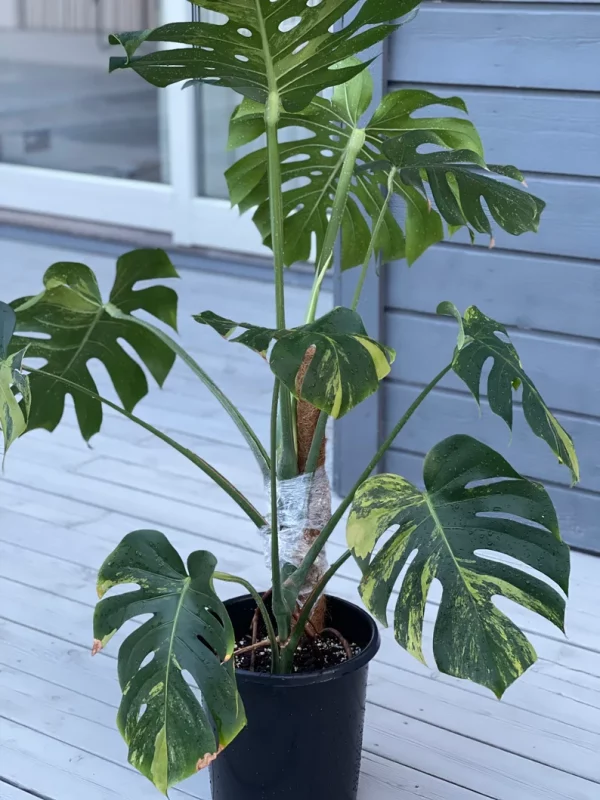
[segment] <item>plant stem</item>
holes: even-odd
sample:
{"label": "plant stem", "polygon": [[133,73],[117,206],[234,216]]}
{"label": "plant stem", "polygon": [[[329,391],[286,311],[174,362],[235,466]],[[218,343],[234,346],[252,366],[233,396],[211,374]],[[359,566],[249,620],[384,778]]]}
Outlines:
{"label": "plant stem", "polygon": [[351,308],[356,311],[359,301],[370,264],[376,245],[377,240],[394,192],[394,181],[397,169],[393,166],[388,176],[387,188],[388,186],[387,194],[377,220],[374,226],[370,242],[355,291]]}
{"label": "plant stem", "polygon": [[237,583],[247,589],[255,601],[260,611],[264,621],[268,637],[272,651],[272,672],[277,673],[280,667],[280,660],[279,647],[276,634],[269,613],[259,592],[246,580],[240,577],[221,572],[215,572],[213,577],[217,580],[233,583]]}
{"label": "plant stem", "polygon": [[368,477],[416,410],[436,386],[452,368],[452,361],[426,386],[404,414],[380,447],[348,494],[340,504],[319,535],[312,544],[300,567],[289,580],[293,581],[294,586],[302,586],[310,569],[315,562],[324,546],[351,503],[357,490]]}
{"label": "plant stem", "polygon": [[315,429],[311,445],[304,470],[307,475],[315,472],[325,434],[328,417],[327,413],[321,410]]}
{"label": "plant stem", "polygon": [[330,265],[334,254],[332,254],[322,269],[316,272],[306,317],[306,324],[312,323],[315,319],[322,284]]}
{"label": "plant stem", "polygon": [[351,551],[348,550],[330,566],[310,595],[303,607],[288,643],[283,649],[281,653],[281,669],[284,673],[290,671],[293,660],[294,654],[301,639],[304,634],[306,624],[308,623],[315,605],[321,596],[326,586],[333,576],[352,555]]}
{"label": "plant stem", "polygon": [[289,638],[290,617],[286,608],[283,596],[279,550],[278,504],[276,455],[277,445],[277,412],[279,399],[280,383],[276,377],[274,385],[271,412],[271,481],[270,485],[271,503],[271,558],[272,580],[272,604],[273,612],[277,622],[279,639],[285,642]]}
{"label": "plant stem", "polygon": [[114,318],[133,323],[150,331],[156,336],[184,361],[184,362],[209,390],[229,415],[248,444],[265,478],[268,478],[270,467],[269,458],[260,440],[243,415],[208,375],[180,344],[161,329],[144,320],[123,312],[111,303],[106,303],[105,308],[106,312]]}
{"label": "plant stem", "polygon": [[[276,315],[276,326],[278,330],[285,330],[286,325],[285,312],[284,272],[285,265],[284,246],[284,216],[280,156],[278,142],[278,127],[280,116],[280,103],[278,91],[274,88],[269,94],[265,110],[265,117],[267,144],[268,174],[272,249],[274,257]],[[297,476],[297,457],[292,408],[291,395],[285,387],[280,394],[281,447],[279,453],[279,474],[282,479],[288,479]]]}
{"label": "plant stem", "polygon": [[357,158],[364,145],[366,135],[364,129],[355,128],[350,136],[339,177],[330,216],[321,251],[317,262],[315,283],[313,287],[307,319],[307,323],[314,321],[321,285],[327,271],[333,259],[334,251],[346,208],[349,192]]}
{"label": "plant stem", "polygon": [[[109,400],[61,376],[52,375],[52,380],[65,384],[71,388],[91,397],[116,411],[152,434],[176,450],[212,479],[223,491],[231,497],[258,528],[266,527],[267,521],[245,496],[218,471],[192,451],[186,448],[155,427]],[[49,374],[40,370],[24,365],[24,369],[33,374],[44,374],[47,378]]]}

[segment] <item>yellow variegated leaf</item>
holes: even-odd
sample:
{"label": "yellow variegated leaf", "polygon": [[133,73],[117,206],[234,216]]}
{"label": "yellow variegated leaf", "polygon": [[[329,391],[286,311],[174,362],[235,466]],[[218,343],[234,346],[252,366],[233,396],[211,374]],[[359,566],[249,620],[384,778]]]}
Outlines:
{"label": "yellow variegated leaf", "polygon": [[[208,325],[226,338],[244,345],[265,357],[271,342],[275,343],[268,357],[272,370],[291,392],[335,418],[339,418],[376,391],[380,381],[388,375],[395,356],[394,351],[369,338],[359,315],[350,309],[338,307],[314,322],[291,330],[279,331],[243,323],[238,323],[208,311],[194,316],[199,323]],[[300,387],[297,378],[308,352],[310,356],[310,362]],[[237,330],[242,329],[242,333],[234,336]]]}
{"label": "yellow variegated leaf", "polygon": [[0,423],[4,444],[4,458],[12,443],[27,430],[27,425],[31,402],[31,396],[28,376],[22,373],[22,361],[27,348],[9,354],[9,350],[16,323],[16,316],[12,308],[5,303],[0,302]]}
{"label": "yellow variegated leaf", "polygon": [[[117,718],[119,728],[129,747],[129,761],[164,794],[174,785],[208,765],[233,740],[246,724],[245,712],[236,687],[232,656],[236,639],[226,609],[215,593],[212,584],[216,558],[206,551],[193,552],[188,558],[187,569],[164,535],[156,531],[136,531],[126,536],[101,567],[98,578],[98,593],[100,597],[116,585],[137,584],[139,589],[101,599],[96,608],[94,619],[94,652],[99,652],[127,620],[150,613],[150,618],[128,636],[120,647],[118,663],[119,680],[123,694]],[[208,716],[184,677],[184,670],[189,673],[200,690]]]}
{"label": "yellow variegated leaf", "polygon": [[[434,578],[442,582],[443,594],[434,629],[433,647],[436,663],[440,671],[483,684],[498,696],[536,660],[536,653],[524,634],[493,602],[495,596],[505,597],[541,615],[563,630],[565,601],[554,587],[531,574],[532,569],[545,575],[566,593],[569,575],[569,550],[560,537],[555,511],[547,492],[538,484],[521,477],[497,452],[468,436],[453,436],[436,445],[424,460],[424,492],[398,475],[378,475],[364,482],[356,494],[347,526],[348,545],[361,560],[372,554],[380,538],[391,528],[395,530],[366,567],[359,590],[366,606],[382,623],[387,624],[387,607],[396,583],[400,583],[394,618],[395,639],[413,655],[424,663],[422,640],[426,598]],[[504,555],[503,562],[489,555],[489,551]],[[506,564],[506,556],[517,562],[518,566]]]}

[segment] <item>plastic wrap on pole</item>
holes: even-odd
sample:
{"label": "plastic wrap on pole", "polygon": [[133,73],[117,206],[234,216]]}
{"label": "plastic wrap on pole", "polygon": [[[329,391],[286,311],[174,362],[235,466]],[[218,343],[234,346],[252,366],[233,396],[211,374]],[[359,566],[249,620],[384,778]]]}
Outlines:
{"label": "plastic wrap on pole", "polygon": [[[314,539],[314,535],[307,535],[307,532],[320,532],[331,517],[331,492],[329,480],[325,468],[321,467],[313,473],[300,475],[290,479],[277,482],[279,542],[279,557],[281,566],[291,564],[297,567],[302,563]],[[306,583],[299,595],[299,605],[303,604],[320,578],[328,568],[326,554],[323,550],[315,562],[310,572]],[[271,526],[265,526],[260,531],[264,541],[267,566],[271,568]],[[267,485],[267,493],[270,509],[270,485]],[[271,520],[268,513],[266,519]]]}

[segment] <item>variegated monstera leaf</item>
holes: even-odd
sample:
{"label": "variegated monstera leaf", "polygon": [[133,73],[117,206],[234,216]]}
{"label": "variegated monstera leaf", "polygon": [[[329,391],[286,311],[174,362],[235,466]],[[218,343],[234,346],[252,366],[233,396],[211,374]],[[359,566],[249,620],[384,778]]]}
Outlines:
{"label": "variegated monstera leaf", "polygon": [[[143,365],[161,386],[171,370],[176,357],[170,346],[161,339],[161,332],[131,312],[143,311],[176,329],[177,321],[177,294],[172,288],[160,284],[137,289],[136,284],[141,281],[179,277],[165,252],[158,250],[136,250],[118,258],[115,281],[107,302],[103,299],[94,272],[84,264],[63,262],[52,265],[44,274],[44,289],[40,294],[14,301],[11,305],[17,314],[16,333],[10,345],[12,354],[27,348],[27,357],[44,360],[45,364],[30,377],[32,403],[28,427],[54,430],[62,419],[67,395],[73,396],[77,418],[81,432],[86,441],[101,429],[103,415],[101,401],[60,382],[60,377],[95,394],[99,393],[88,363],[96,358],[104,364],[124,408],[130,412],[148,392],[148,384]],[[122,345],[126,341],[140,360],[133,358]]]}
{"label": "variegated monstera leaf", "polygon": [[[322,0],[318,2],[297,0],[275,3],[270,0],[238,0],[234,3],[226,3],[221,0],[191,0],[195,5],[209,12],[217,12],[221,18],[213,22],[183,22],[164,25],[156,29],[116,34],[110,37],[111,44],[122,44],[126,56],[111,58],[111,69],[131,68],[153,85],[163,87],[185,80],[198,81],[231,88],[247,97],[264,103],[271,93],[289,110],[301,110],[322,90],[348,80],[363,69],[365,65],[350,65],[339,71],[332,70],[333,66],[383,40],[397,28],[396,20],[419,6],[419,0],[362,0],[357,15],[349,14],[360,0]],[[143,42],[160,42],[183,45],[179,48],[160,49],[147,55],[135,55]]]}
{"label": "variegated monstera leaf", "polygon": [[4,445],[3,455],[4,459],[7,452],[12,443],[27,430],[28,418],[30,410],[31,398],[29,380],[22,370],[22,363],[26,348],[10,353],[12,339],[16,323],[16,316],[12,308],[5,303],[0,302],[0,426],[2,433]]}
{"label": "variegated monstera leaf", "polygon": [[[466,112],[465,103],[458,97],[442,98],[421,89],[403,89],[387,95],[366,126],[361,121],[371,103],[374,82],[369,72],[363,72],[346,84],[336,87],[331,100],[316,98],[300,113],[282,112],[280,126],[291,131],[287,140],[279,144],[284,191],[285,235],[285,259],[287,264],[309,259],[314,236],[319,254],[323,243],[336,190],[349,149],[361,141],[357,164],[342,222],[341,267],[346,269],[362,263],[368,248],[372,230],[385,202],[380,186],[386,183],[388,164],[383,162],[382,141],[408,130],[433,130],[450,147],[467,147],[482,155],[480,138],[471,122],[457,117],[413,117],[414,113],[431,106],[443,106]],[[417,189],[402,182],[398,177],[393,187],[405,204],[404,227],[398,223],[392,210],[387,208],[375,247],[385,261],[406,257],[410,265],[428,246],[444,238],[441,217]],[[253,218],[266,244],[271,245],[266,151],[261,148],[244,156],[226,172],[231,201],[243,211],[257,207]],[[254,141],[265,131],[264,106],[246,99],[233,114],[230,126],[229,148],[234,149]]]}
{"label": "variegated monstera leaf", "polygon": [[[393,190],[403,205],[402,211],[387,209],[374,246],[384,261],[405,257],[411,265],[427,248],[444,237],[443,218],[452,229],[463,226],[492,235],[491,224],[479,198],[483,194],[495,223],[513,235],[537,228],[544,203],[521,189],[493,179],[498,174],[523,181],[523,176],[513,167],[486,167],[480,138],[472,122],[460,117],[425,117],[420,111],[441,105],[464,114],[468,109],[459,97],[443,98],[422,89],[402,89],[386,95],[369,120],[362,119],[370,107],[374,84],[369,72],[363,72],[346,83],[336,87],[331,100],[317,97],[302,112],[282,112],[280,126],[290,130],[286,140],[279,145],[284,187],[285,239],[285,263],[308,260],[314,237],[320,254],[336,191],[350,149],[358,148],[357,164],[343,218],[340,264],[343,270],[364,262],[374,224],[383,210],[384,196],[381,191],[394,167]],[[226,172],[231,200],[243,211],[257,207],[253,218],[266,244],[270,245],[269,193],[266,151],[262,148],[244,156]],[[236,148],[256,140],[265,130],[263,105],[245,99],[234,113],[231,121],[229,147]],[[417,151],[420,144],[434,142],[442,151],[428,156]],[[479,167],[489,170],[480,176]]]}
{"label": "variegated monstera leaf", "polygon": [[[484,199],[490,215],[501,228],[513,235],[537,231],[545,202],[520,188],[497,179],[498,175],[524,184],[524,175],[513,166],[487,165],[480,153],[467,148],[448,150],[445,140],[432,130],[410,131],[400,136],[383,142],[381,150],[399,172],[399,180],[406,185],[416,187],[423,196],[427,197],[426,181],[436,206],[445,221],[453,228],[467,226],[474,241],[476,232],[493,235],[492,224],[482,203]],[[428,152],[419,152],[420,146],[426,146]],[[439,148],[432,152],[431,144]]]}
{"label": "variegated monstera leaf", "polygon": [[[479,683],[491,689],[499,697],[536,659],[535,650],[521,630],[494,604],[494,597],[504,597],[548,619],[563,631],[565,602],[558,590],[532,573],[541,573],[567,593],[569,574],[569,550],[560,537],[555,511],[545,488],[520,476],[501,455],[477,440],[464,435],[450,437],[434,447],[426,457],[424,467],[424,491],[397,475],[378,475],[366,481],[357,492],[347,526],[347,542],[356,556],[367,561],[359,590],[365,605],[382,622],[387,625],[387,607],[397,582],[399,591],[394,612],[394,630],[397,641],[423,663],[423,633],[428,592],[434,579],[441,581],[443,592],[433,632],[433,648],[436,664],[442,672]],[[377,541],[392,527],[394,532],[374,556]]]}
{"label": "variegated monstera leaf", "polygon": [[[127,621],[149,614],[150,618],[128,635],[119,649],[118,674],[123,695],[117,718],[119,728],[129,748],[129,761],[164,794],[174,785],[208,765],[233,740],[246,724],[243,706],[236,687],[232,655],[235,644],[234,632],[226,610],[212,588],[216,558],[206,551],[193,552],[188,559],[187,570],[179,556],[163,534],[156,531],[136,531],[125,537],[101,567],[98,578],[98,593],[101,598],[94,615],[94,654],[102,649]],[[201,693],[209,717],[184,677],[184,671],[190,674]],[[105,597],[107,590],[126,584],[138,584],[137,590]]]}
{"label": "variegated monstera leaf", "polygon": [[[279,331],[230,320],[210,312],[204,312],[193,317],[200,323],[210,326],[223,337],[242,344],[268,358],[272,371],[292,393],[335,418],[341,417],[377,390],[380,382],[389,372],[395,356],[394,351],[369,338],[359,315],[350,309],[338,307],[314,322],[288,331]],[[268,354],[269,346],[272,341],[276,342]],[[301,369],[305,376],[299,381]],[[235,335],[240,328],[243,332]]]}
{"label": "variegated monstera leaf", "polygon": [[438,306],[438,314],[454,316],[459,324],[458,342],[453,361],[453,370],[465,383],[479,404],[484,365],[491,359],[492,365],[487,381],[487,397],[491,410],[499,416],[512,428],[513,416],[513,393],[522,386],[522,400],[524,416],[532,431],[547,443],[559,460],[569,468],[574,482],[579,481],[579,464],[572,439],[549,409],[532,380],[524,370],[517,352],[510,340],[506,328],[500,323],[488,317],[475,306],[468,307],[463,317],[455,306],[447,301]]}

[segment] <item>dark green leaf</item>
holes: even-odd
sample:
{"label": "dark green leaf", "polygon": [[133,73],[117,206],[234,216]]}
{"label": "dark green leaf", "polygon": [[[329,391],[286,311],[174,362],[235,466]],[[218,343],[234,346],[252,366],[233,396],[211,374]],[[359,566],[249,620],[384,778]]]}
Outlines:
{"label": "dark green leaf", "polygon": [[[342,165],[351,137],[371,99],[373,86],[370,73],[363,72],[346,84],[336,87],[332,101],[317,98],[301,113],[283,113],[280,125],[284,128],[295,128],[293,140],[280,144],[284,189],[285,237],[285,259],[287,264],[308,260],[314,238],[320,253]],[[431,105],[445,105],[463,110],[464,104],[457,98],[444,99],[420,90],[401,90],[386,97],[366,128],[366,139],[359,156],[355,179],[352,184],[342,224],[341,249],[341,268],[346,269],[363,263],[367,251],[374,222],[379,216],[384,202],[381,185],[387,183],[388,159],[382,160],[382,140],[405,130],[432,131],[450,147],[482,149],[474,126],[467,120],[451,118],[411,118],[411,113]],[[405,203],[406,239],[391,210],[387,210],[374,251],[386,262],[406,256],[410,265],[432,244],[443,238],[443,227],[439,215],[430,208],[427,198],[398,178],[394,187]],[[253,218],[266,244],[270,246],[270,225],[266,151],[262,149],[243,157],[226,172],[231,201],[243,211],[258,207]],[[238,147],[259,137],[265,130],[263,105],[245,100],[232,116],[229,147]]]}
{"label": "dark green leaf", "polygon": [[[306,0],[290,0],[276,5],[270,0],[239,0],[235,3],[224,3],[220,0],[192,0],[199,7],[227,16],[224,23],[191,22],[169,24],[152,31],[114,35],[110,42],[124,45],[126,57],[111,59],[111,69],[131,67],[155,86],[164,87],[183,80],[195,80],[228,87],[253,100],[265,103],[270,91],[276,91],[288,112],[302,110],[321,90],[346,82],[366,66],[353,64],[336,70],[335,66],[386,38],[397,26],[393,22],[418,6],[418,0],[364,0],[356,16],[349,22],[348,14],[358,0],[323,0],[319,3],[307,4]],[[134,54],[143,42],[165,42],[194,46],[174,49],[164,49],[139,57]]]}
{"label": "dark green leaf", "polygon": [[[301,128],[291,140],[280,144],[285,220],[284,254],[286,265],[309,260],[314,239],[319,253],[322,247],[342,165],[353,128],[332,102],[317,97],[302,114],[282,113],[281,128]],[[370,240],[370,229],[362,208],[374,222],[379,216],[384,200],[380,187],[381,176],[360,173],[351,187],[342,222],[341,249],[341,267],[346,269],[363,263]],[[271,246],[270,213],[266,150],[260,149],[241,158],[226,173],[231,201],[243,211],[257,207],[253,218],[266,245]],[[232,119],[230,131],[230,144],[250,141],[264,132],[264,107],[244,101]],[[386,261],[404,256],[404,234],[388,209],[376,247]],[[361,86],[372,82],[370,75],[364,72],[351,83]]]}
{"label": "dark green leaf", "polygon": [[134,318],[117,318],[115,314],[143,311],[176,328],[177,296],[173,289],[158,285],[135,290],[137,281],[178,277],[166,253],[159,250],[137,250],[122,256],[117,263],[116,279],[108,303],[103,301],[94,273],[86,265],[75,263],[57,263],[49,268],[44,277],[44,291],[38,295],[11,303],[17,314],[17,335],[12,338],[11,353],[26,347],[28,356],[47,360],[41,372],[30,377],[32,404],[28,427],[54,430],[61,420],[67,394],[72,394],[82,435],[87,441],[100,430],[103,415],[101,403],[87,395],[73,391],[53,380],[53,375],[59,375],[97,394],[98,390],[88,366],[91,359],[99,359],[106,367],[123,407],[129,411],[148,393],[148,383],[142,366],[126,352],[119,340],[128,342],[157,383],[162,385],[175,361],[175,353],[151,330],[136,323]]}
{"label": "dark green leaf", "polygon": [[453,370],[466,384],[479,404],[483,368],[488,359],[494,360],[487,381],[488,400],[491,410],[502,418],[512,430],[513,418],[513,391],[522,386],[523,392],[522,399],[524,416],[533,432],[547,443],[560,461],[570,469],[574,483],[579,480],[579,465],[572,439],[550,411],[533,382],[524,371],[517,352],[510,341],[505,326],[486,316],[474,306],[467,309],[463,318],[452,303],[445,302],[438,307],[438,313],[454,316],[459,323],[459,340],[453,363]]}
{"label": "dark green leaf", "polygon": [[[207,311],[194,317],[197,321],[210,326],[227,339],[239,328],[245,328],[244,332],[232,339],[265,356],[271,341],[275,343],[269,355],[271,369],[290,391],[335,418],[339,418],[376,391],[380,382],[389,372],[395,356],[394,351],[369,338],[359,315],[350,309],[338,307],[313,323],[287,331],[279,331],[232,321]],[[297,378],[308,351],[312,354],[311,361],[298,393]]]}
{"label": "dark green leaf", "polygon": [[[494,597],[502,596],[541,615],[563,630],[565,601],[553,587],[523,568],[534,569],[556,583],[564,592],[568,591],[569,548],[561,541],[555,511],[548,495],[541,485],[524,479],[495,451],[469,436],[452,436],[434,447],[424,461],[424,492],[397,475],[380,475],[367,480],[356,493],[347,528],[348,544],[356,555],[363,558],[373,551],[378,540],[392,526],[398,527],[372,560],[361,581],[360,593],[368,609],[382,622],[387,625],[387,604],[405,566],[396,605],[394,626],[397,642],[424,663],[422,642],[425,605],[433,579],[439,580],[444,588],[434,630],[433,645],[436,664],[442,672],[482,684],[499,696],[536,660],[535,650],[522,632],[493,602]],[[513,561],[517,565],[505,563],[507,556]]]}
{"label": "dark green leaf", "polygon": [[26,431],[31,402],[31,395],[28,377],[22,373],[22,361],[25,353],[25,349],[13,353],[8,355],[16,322],[16,316],[12,308],[5,303],[0,302],[0,427],[2,431],[4,444],[3,457],[5,458],[8,450],[12,443]]}
{"label": "dark green leaf", "polygon": [[537,231],[545,203],[539,198],[511,185],[493,178],[481,171],[482,169],[513,178],[522,176],[515,167],[487,167],[480,153],[464,148],[449,151],[419,152],[419,146],[431,144],[446,147],[448,141],[434,131],[412,131],[397,138],[384,141],[382,148],[392,164],[401,170],[401,178],[406,185],[417,187],[426,196],[422,175],[426,176],[437,208],[448,224],[455,226],[468,225],[472,230],[492,236],[492,227],[482,203],[484,199],[492,217],[504,230],[513,235],[519,235],[528,231]]}
{"label": "dark green leaf", "polygon": [[[235,645],[235,636],[226,609],[214,592],[212,580],[217,560],[207,551],[196,551],[189,556],[186,569],[180,557],[162,533],[155,531],[136,531],[126,536],[101,567],[98,578],[98,594],[102,598],[108,590],[118,585],[137,584],[139,589],[103,599],[97,605],[94,618],[94,653],[98,652],[125,623],[141,615],[151,614],[150,618],[125,639],[119,650],[118,671],[123,696],[117,717],[120,730],[129,747],[129,761],[165,795],[170,787],[206,766],[233,740],[246,724],[244,710],[236,687],[232,656]],[[201,692],[213,724],[183,676],[183,670],[188,672]]]}

